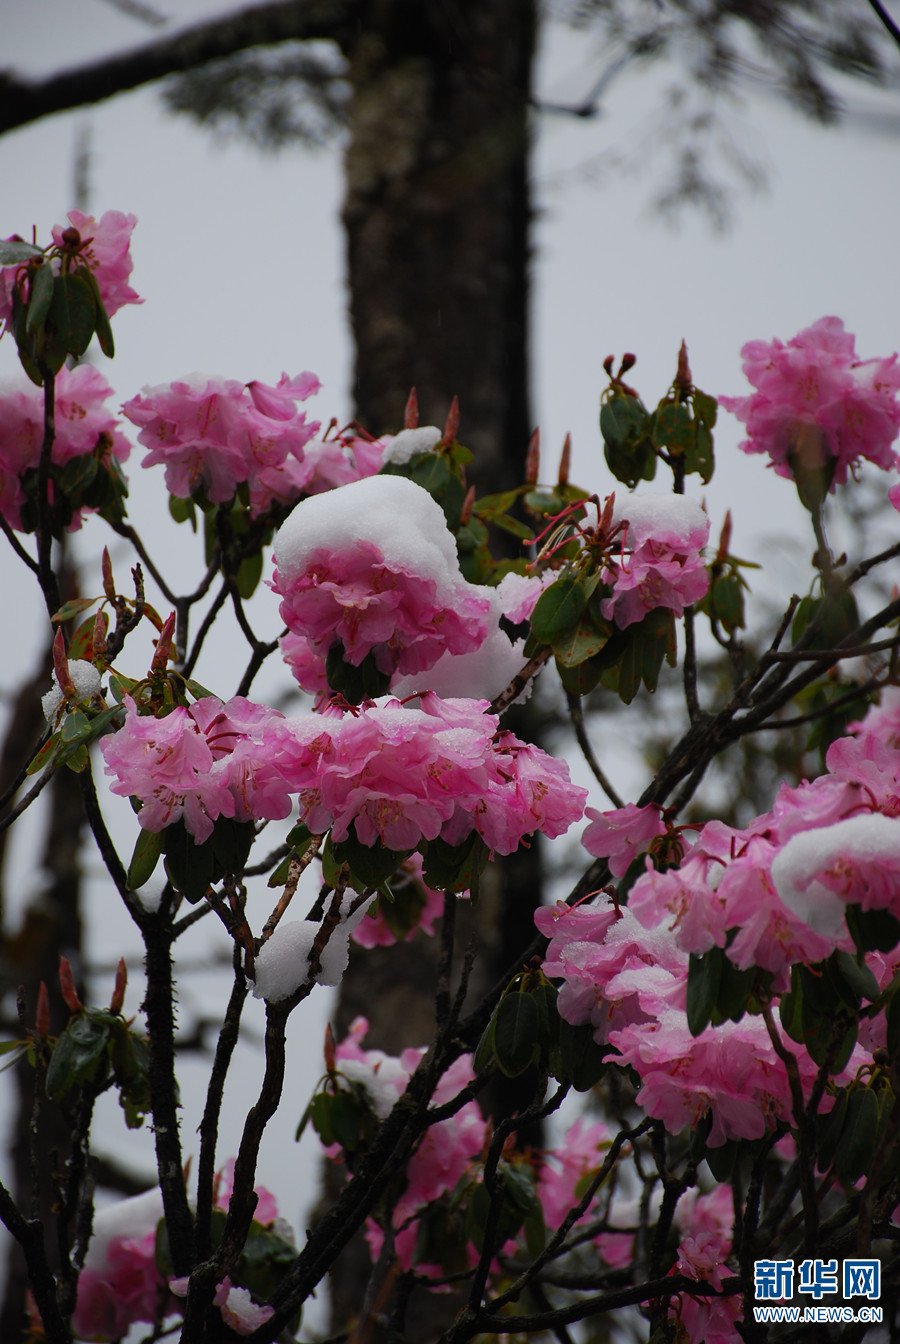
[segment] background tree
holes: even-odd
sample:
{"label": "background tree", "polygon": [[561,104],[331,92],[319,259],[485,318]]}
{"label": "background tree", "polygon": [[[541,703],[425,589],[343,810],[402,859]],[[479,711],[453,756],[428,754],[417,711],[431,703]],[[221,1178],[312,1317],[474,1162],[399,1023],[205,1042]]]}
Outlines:
{"label": "background tree", "polygon": [[[343,60],[298,50],[269,81],[271,98],[263,135],[284,140],[291,127],[284,110],[300,96],[326,117],[345,116],[350,128],[345,212],[351,316],[356,349],[356,415],[374,432],[397,428],[410,383],[417,385],[424,418],[440,421],[455,392],[464,387],[463,438],[474,447],[481,488],[502,489],[516,479],[532,421],[528,404],[529,129],[534,106],[531,77],[537,18],[530,4],[507,0],[479,3],[333,3],[266,4],[180,37],[155,42],[128,56],[29,87],[9,75],[3,85],[6,128],[179,71],[204,67],[203,80],[187,79],[170,91],[171,101],[220,123],[238,80],[253,89],[270,60],[252,50],[261,45],[317,38],[333,41]],[[604,36],[610,55],[594,87],[563,111],[583,116],[596,114],[609,80],[628,63],[673,58],[685,60],[685,79],[666,107],[679,140],[675,175],[660,192],[663,205],[692,199],[721,216],[724,197],[704,158],[703,143],[715,132],[715,99],[732,96],[746,79],[769,81],[806,112],[827,120],[839,112],[829,70],[884,79],[888,62],[877,46],[878,24],[835,3],[758,5],[680,6],[587,3],[562,7],[563,17]],[[530,871],[508,877],[514,910],[523,910],[522,885],[533,899],[539,886]],[[497,945],[508,950],[512,934],[502,924]],[[245,122],[259,114],[250,97]],[[309,135],[309,114],[299,124]]]}

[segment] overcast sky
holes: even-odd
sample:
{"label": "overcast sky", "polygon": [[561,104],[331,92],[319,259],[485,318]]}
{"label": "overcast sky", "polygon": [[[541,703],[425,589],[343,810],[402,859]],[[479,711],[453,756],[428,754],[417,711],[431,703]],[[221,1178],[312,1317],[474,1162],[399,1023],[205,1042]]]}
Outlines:
{"label": "overcast sky", "polygon": [[[900,274],[897,263],[900,138],[874,131],[868,116],[825,131],[760,95],[724,113],[718,129],[763,165],[767,190],[736,196],[734,226],[718,236],[697,216],[671,230],[648,210],[662,167],[657,158],[637,172],[659,135],[651,112],[668,76],[633,73],[616,82],[602,116],[588,123],[548,116],[537,122],[533,353],[534,411],[551,458],[570,429],[576,450],[573,478],[604,495],[613,487],[603,468],[597,420],[604,356],[633,350],[639,361],[630,379],[652,404],[663,395],[673,376],[679,341],[687,339],[696,383],[713,394],[746,392],[738,351],[748,338],[789,337],[827,313],[844,317],[862,357],[888,354],[900,345]],[[164,115],[156,88],[136,91],[88,112],[59,116],[0,139],[0,237],[37,227],[40,241],[72,204],[72,157],[79,129],[91,139],[90,203],[96,215],[110,207],[136,213],[133,283],[147,301],[115,317],[116,361],[97,360],[123,402],[145,385],[171,380],[195,369],[249,381],[312,368],[325,384],[314,411],[324,419],[348,416],[350,357],[342,277],[340,148],[268,158],[239,144],[218,145],[187,123]],[[145,40],[153,33],[99,0],[3,0],[1,63],[35,74]],[[741,429],[725,415],[717,437],[719,469],[707,495],[715,533],[729,504],[736,512],[735,550],[780,566],[774,535],[797,534],[803,522],[789,485],[735,451]],[[542,53],[540,86],[549,101],[572,101],[589,89],[602,56],[587,37],[559,31]],[[298,1112],[289,1106],[261,1173],[285,1192],[287,1216],[294,1218],[303,1190],[286,1182],[284,1156]],[[135,517],[147,521],[163,499],[161,483],[132,463]],[[126,924],[106,912],[92,926],[101,955],[115,955]],[[1,561],[0,620],[22,610],[9,552]],[[181,22],[225,9],[201,0],[159,0]],[[185,529],[164,543],[167,565],[197,564]],[[847,87],[847,97],[859,111],[891,106],[865,90]],[[17,363],[11,340],[0,342],[0,378],[14,375]],[[630,146],[631,172],[608,172],[608,156]],[[204,987],[196,981],[186,1006],[196,1008]],[[33,660],[22,638],[21,666]],[[847,0],[867,15],[865,0]]]}

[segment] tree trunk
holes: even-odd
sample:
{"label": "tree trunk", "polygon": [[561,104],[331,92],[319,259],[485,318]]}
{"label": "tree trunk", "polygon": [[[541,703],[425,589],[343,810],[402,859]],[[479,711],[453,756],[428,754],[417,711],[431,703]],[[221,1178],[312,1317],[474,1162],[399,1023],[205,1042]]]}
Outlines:
{"label": "tree trunk", "polygon": [[[530,431],[527,334],[530,207],[527,170],[529,95],[536,20],[532,0],[371,0],[355,41],[346,48],[352,89],[351,138],[346,155],[346,194],[343,214],[347,243],[349,302],[355,349],[356,418],[374,434],[401,429],[409,388],[416,386],[422,422],[442,426],[453,395],[460,395],[460,439],[476,455],[468,474],[483,495],[521,482]],[[371,1019],[368,1044],[394,1054],[433,1035],[437,942],[418,934],[409,944],[354,955],[341,992],[337,1024],[340,1037],[359,1012]],[[537,848],[489,868],[477,913],[482,989],[494,982],[518,946],[527,944],[542,885]],[[358,1322],[369,1267],[368,1251],[360,1238],[332,1272],[332,1328],[339,1332],[355,1319],[373,1340],[392,1337],[385,1318],[391,1303],[380,1304],[380,1319]],[[451,1320],[459,1300],[418,1293],[411,1299],[402,1338],[408,1343],[434,1338]],[[494,1113],[517,1108],[519,1101],[508,1084],[504,1096],[491,1099]]]}

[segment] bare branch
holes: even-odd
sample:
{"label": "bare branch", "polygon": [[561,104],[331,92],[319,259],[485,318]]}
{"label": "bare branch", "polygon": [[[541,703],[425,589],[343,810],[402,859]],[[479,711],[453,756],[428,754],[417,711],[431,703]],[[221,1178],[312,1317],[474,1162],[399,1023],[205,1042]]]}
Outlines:
{"label": "bare branch", "polygon": [[331,39],[339,41],[349,30],[360,8],[358,0],[277,0],[273,3],[250,7],[211,23],[201,23],[114,57],[106,58],[33,82],[9,70],[0,73],[0,134],[24,126],[51,114],[103,101],[113,96],[252,47],[292,40]]}

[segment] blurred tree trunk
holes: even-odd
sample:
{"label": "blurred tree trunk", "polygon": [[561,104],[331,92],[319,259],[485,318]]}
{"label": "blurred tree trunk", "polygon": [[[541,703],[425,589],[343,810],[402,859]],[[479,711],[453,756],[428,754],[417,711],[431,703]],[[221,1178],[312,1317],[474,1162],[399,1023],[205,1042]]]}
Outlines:
{"label": "blurred tree trunk", "polygon": [[[346,232],[350,318],[355,345],[355,410],[360,423],[376,434],[400,429],[409,388],[417,388],[421,422],[442,426],[454,394],[460,395],[460,439],[476,455],[468,473],[482,495],[521,483],[531,426],[528,389],[528,271],[531,210],[528,185],[529,95],[536,20],[533,0],[372,0],[354,40],[345,47],[352,93],[343,216]],[[371,1019],[368,1045],[393,1053],[423,1044],[433,1035],[437,941],[418,934],[409,944],[357,954],[343,983],[336,1026],[340,1037],[359,1013]],[[516,947],[527,944],[542,882],[536,847],[491,866],[476,916],[485,988],[503,971]],[[332,1329],[341,1331],[357,1316],[369,1268],[368,1250],[361,1239],[332,1273]],[[447,1324],[460,1303],[419,1293],[406,1320],[405,1340],[428,1340]],[[507,1083],[504,1096],[490,1099],[494,1111],[516,1109],[515,1091]],[[533,737],[520,712],[517,731]]]}

